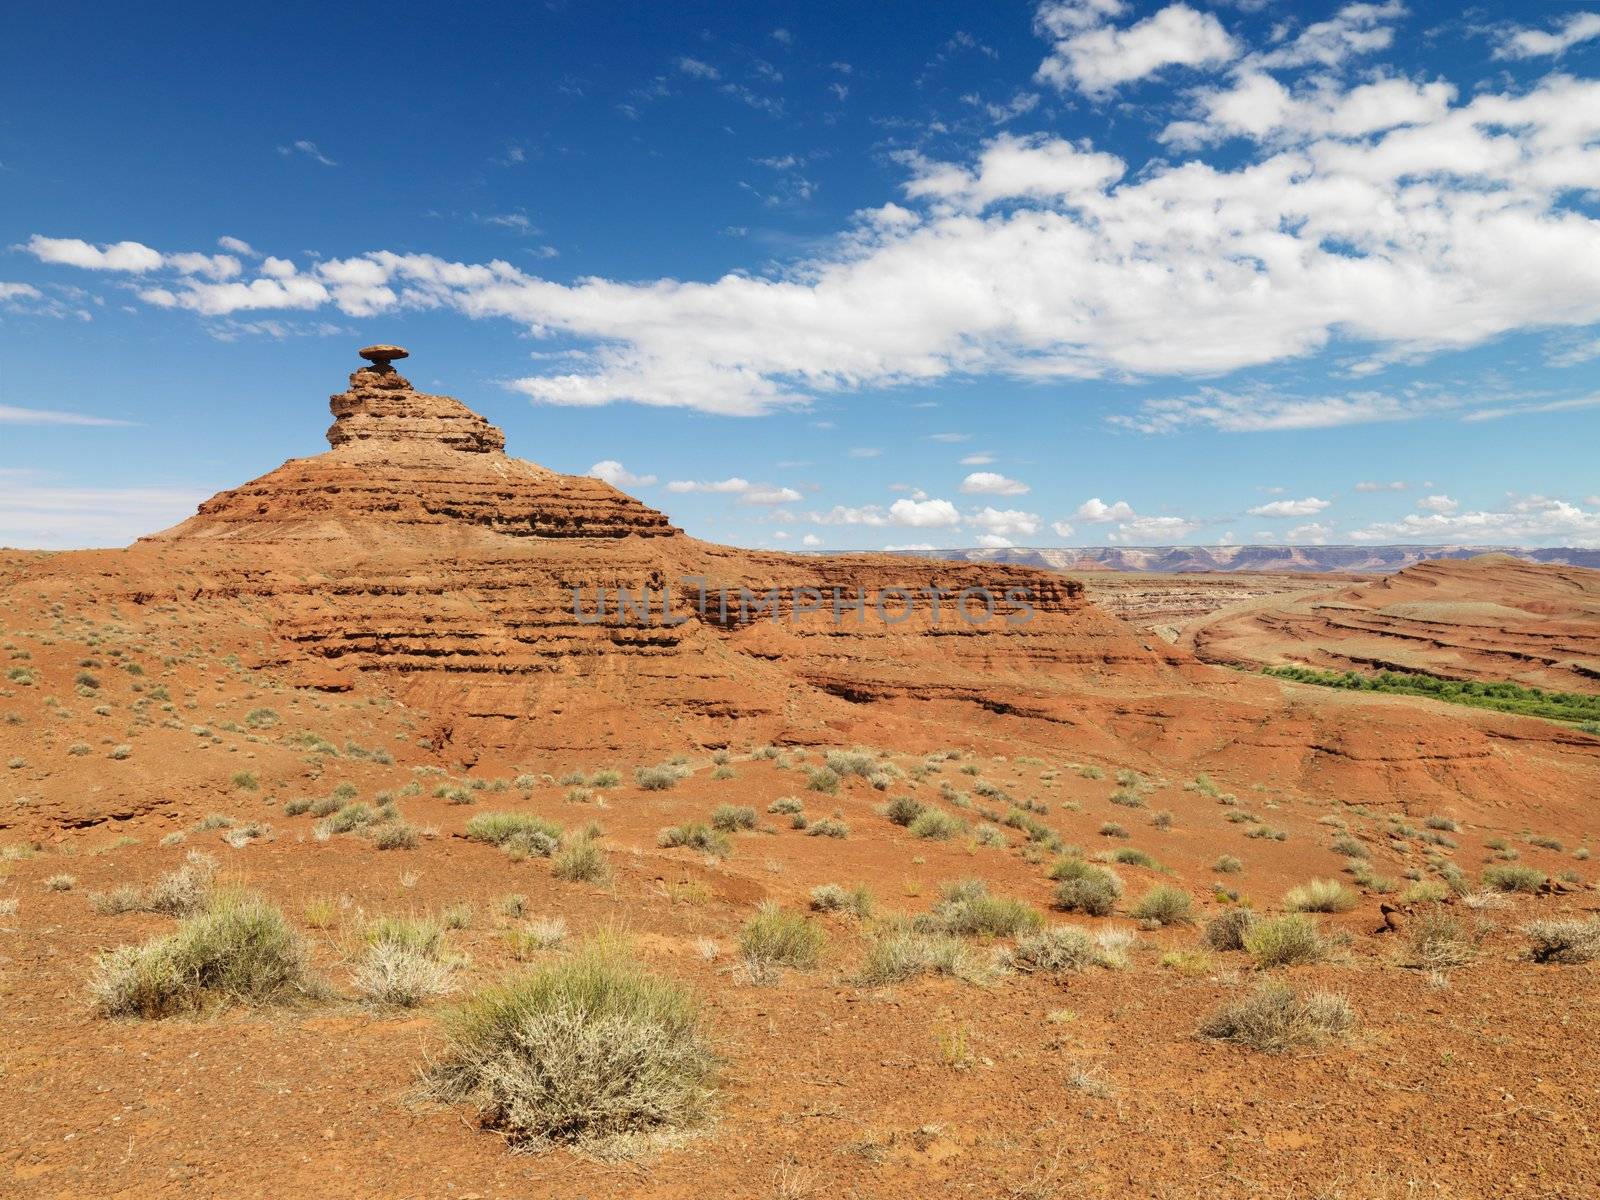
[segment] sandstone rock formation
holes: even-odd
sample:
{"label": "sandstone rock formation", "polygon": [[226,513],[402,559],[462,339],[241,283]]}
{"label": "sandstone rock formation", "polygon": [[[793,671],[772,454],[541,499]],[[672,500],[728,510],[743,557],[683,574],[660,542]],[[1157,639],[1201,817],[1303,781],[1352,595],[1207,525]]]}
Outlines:
{"label": "sandstone rock formation", "polygon": [[[695,745],[868,742],[926,749],[1006,737],[1168,775],[1235,767],[1266,785],[1381,802],[1497,797],[1539,778],[1596,780],[1595,741],[1531,720],[1410,708],[1399,723],[1383,700],[1320,694],[1209,666],[1101,611],[1075,580],[1030,566],[862,555],[826,557],[744,551],[688,538],[661,513],[599,480],[566,476],[504,454],[502,433],[456,400],[417,392],[392,366],[399,347],[369,347],[372,359],[332,401],[331,447],[206,501],[190,520],[123,550],[11,556],[0,563],[0,592],[26,608],[86,605],[156,636],[199,629],[249,667],[312,688],[361,691],[408,708],[429,754],[442,764],[511,765],[539,752],[648,754]],[[871,595],[895,586],[914,593],[908,616],[893,623],[853,609],[801,611],[796,589]],[[992,619],[969,623],[931,597],[977,587],[996,597],[1026,588],[1033,619],[1002,599]],[[671,593],[671,622],[617,616],[615,594]],[[758,598],[776,587],[779,604],[750,621],[717,601],[744,588]],[[702,579],[713,600],[702,608],[684,579]],[[592,620],[601,588],[614,598],[606,619]]]}

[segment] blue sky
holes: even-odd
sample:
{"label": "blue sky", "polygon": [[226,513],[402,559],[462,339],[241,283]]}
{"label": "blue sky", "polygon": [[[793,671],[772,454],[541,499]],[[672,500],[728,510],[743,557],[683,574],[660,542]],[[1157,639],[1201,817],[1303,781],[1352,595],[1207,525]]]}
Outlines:
{"label": "blue sky", "polygon": [[203,496],[325,447],[326,403],[367,341],[407,344],[414,384],[455,395],[505,428],[512,452],[556,469],[610,477],[700,536],[743,545],[822,547],[1320,542],[1600,545],[1600,5],[1046,0],[1045,4],[681,4],[276,5],[251,13],[181,2],[140,8],[19,0],[0,44],[0,545],[115,545],[183,518]]}

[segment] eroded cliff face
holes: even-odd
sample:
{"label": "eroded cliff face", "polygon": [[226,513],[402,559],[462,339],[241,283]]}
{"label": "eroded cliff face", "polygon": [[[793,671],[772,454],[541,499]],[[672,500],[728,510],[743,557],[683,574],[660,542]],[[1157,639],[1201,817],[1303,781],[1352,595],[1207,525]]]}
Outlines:
{"label": "eroded cliff face", "polygon": [[[0,565],[3,592],[25,607],[91,609],[160,636],[199,634],[275,680],[328,691],[361,691],[403,703],[439,762],[509,764],[536,752],[641,755],[692,745],[864,742],[922,748],[1013,737],[1171,775],[1253,763],[1264,785],[1322,790],[1371,801],[1446,795],[1491,798],[1541,775],[1522,748],[1566,754],[1545,723],[1407,707],[1403,721],[1392,710],[1207,666],[1094,607],[1076,580],[1017,564],[936,561],[879,555],[808,556],[738,550],[685,537],[663,514],[598,480],[566,476],[506,455],[501,432],[453,398],[418,393],[385,359],[353,373],[348,390],[332,397],[331,447],[208,500],[190,520],[123,550],[15,556]],[[619,591],[650,596],[651,614],[617,612]],[[967,588],[995,599],[960,612],[951,598]],[[879,611],[876,598],[893,588],[907,592]],[[746,594],[762,608],[741,615],[738,598]]]}

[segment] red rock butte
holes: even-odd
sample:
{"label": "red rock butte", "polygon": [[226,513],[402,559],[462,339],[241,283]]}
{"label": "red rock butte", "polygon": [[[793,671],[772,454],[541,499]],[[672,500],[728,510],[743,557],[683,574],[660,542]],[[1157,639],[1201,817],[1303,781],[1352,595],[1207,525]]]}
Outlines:
{"label": "red rock butte", "polygon": [[[1540,721],[1310,689],[1200,663],[1186,650],[1141,633],[1087,601],[1082,585],[1058,573],[1011,564],[946,562],[876,555],[813,556],[733,549],[685,536],[665,515],[598,479],[564,475],[505,454],[504,433],[454,398],[418,392],[392,365],[405,351],[376,345],[332,404],[328,452],[295,460],[203,503],[192,518],[123,550],[5,556],[1,592],[28,606],[58,601],[141,624],[152,634],[200,631],[251,667],[304,687],[362,691],[405,705],[440,763],[507,765],[532,752],[646,752],[689,745],[866,742],[930,748],[1002,737],[1172,774],[1244,767],[1265,784],[1377,802],[1472,798],[1488,804],[1543,784],[1559,805],[1600,791],[1592,740]],[[875,594],[893,586],[914,592],[908,617],[890,624],[872,610],[800,612],[796,589]],[[672,623],[590,619],[598,591],[672,588]],[[969,624],[930,594],[1026,588],[1032,619],[1002,600],[993,619]],[[714,601],[702,611],[685,578],[704,579],[711,593],[779,590],[776,611],[746,622]]]}

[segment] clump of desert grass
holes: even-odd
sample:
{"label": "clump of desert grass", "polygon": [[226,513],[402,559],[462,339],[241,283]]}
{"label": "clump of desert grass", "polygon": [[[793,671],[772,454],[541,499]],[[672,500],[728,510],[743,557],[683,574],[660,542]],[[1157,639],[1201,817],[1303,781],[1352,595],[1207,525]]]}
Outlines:
{"label": "clump of desert grass", "polygon": [[318,991],[308,972],[304,948],[280,910],[260,897],[243,891],[224,891],[213,896],[204,910],[183,920],[175,932],[101,954],[88,984],[95,1009],[102,1016],[162,1017],[228,1003],[259,1004],[283,1003]]}
{"label": "clump of desert grass", "polygon": [[740,930],[738,944],[742,962],[751,980],[764,981],[772,979],[777,968],[811,969],[817,965],[828,937],[822,926],[809,920],[802,914],[788,911],[771,902],[765,902]]}
{"label": "clump of desert grass", "polygon": [[514,858],[551,857],[562,845],[563,831],[559,825],[529,812],[492,812],[475,815],[466,823],[465,834],[469,840],[485,842],[497,846]]}
{"label": "clump of desert grass", "polygon": [[1292,913],[1283,916],[1258,920],[1243,934],[1243,946],[1259,966],[1266,967],[1298,965],[1320,962],[1328,957],[1329,949],[1314,920],[1302,914]]}
{"label": "clump of desert grass", "polygon": [[446,1048],[428,1077],[435,1096],[475,1106],[480,1122],[522,1149],[569,1143],[597,1151],[627,1151],[645,1138],[673,1133],[701,1120],[710,1106],[716,1061],[696,997],[687,988],[646,971],[617,936],[605,934],[566,958],[480,993],[442,1016]]}
{"label": "clump of desert grass", "polygon": [[144,888],[124,884],[104,893],[91,893],[88,899],[91,908],[101,915],[115,915],[128,912],[149,912],[181,917],[191,915],[205,906],[212,892],[217,864],[215,858],[197,851],[190,851],[181,866]]}
{"label": "clump of desert grass", "polygon": [[1187,892],[1168,885],[1158,885],[1152,888],[1133,905],[1129,915],[1147,925],[1162,926],[1193,923],[1193,897]]}
{"label": "clump of desert grass", "polygon": [[1122,965],[1098,936],[1085,929],[1073,926],[1054,926],[1023,934],[1018,938],[1015,947],[1003,957],[1004,964],[1018,970],[1051,974],[1080,972],[1094,966],[1115,966]]}
{"label": "clump of desert grass", "polygon": [[1340,913],[1354,908],[1359,901],[1358,895],[1338,881],[1331,879],[1316,879],[1292,889],[1283,897],[1283,907],[1290,912]]}
{"label": "clump of desert grass", "polygon": [[1038,929],[1042,923],[1042,916],[1029,905],[1016,899],[991,895],[983,881],[975,878],[942,884],[940,898],[929,913],[913,919],[913,927],[921,931],[959,936],[1006,937]]}
{"label": "clump of desert grass", "polygon": [[934,933],[916,929],[910,920],[902,916],[885,920],[868,944],[865,958],[850,980],[859,986],[878,987],[907,982],[923,975],[946,975],[972,983],[983,983],[986,973],[964,939],[947,933]]}
{"label": "clump of desert grass", "polygon": [[1530,941],[1529,955],[1536,963],[1581,964],[1600,958],[1600,918],[1591,917],[1587,919],[1569,918],[1554,918],[1531,921],[1521,926],[1521,931]]}
{"label": "clump of desert grass", "polygon": [[817,912],[842,912],[864,919],[870,916],[873,908],[871,892],[864,886],[859,885],[850,889],[836,884],[823,884],[812,889],[809,898],[810,907]]}
{"label": "clump of desert grass", "polygon": [[444,928],[442,923],[428,918],[390,918],[374,921],[366,930],[367,949],[353,976],[356,991],[374,1005],[409,1008],[456,990],[454,965],[442,956]]}
{"label": "clump of desert grass", "polygon": [[1304,995],[1283,982],[1265,980],[1249,994],[1227,1002],[1203,1021],[1199,1030],[1203,1037],[1240,1044],[1263,1052],[1280,1053],[1313,1049],[1349,1031],[1357,1021],[1348,1000],[1339,993],[1317,992]]}
{"label": "clump of desert grass", "polygon": [[1206,922],[1201,938],[1206,946],[1217,951],[1240,951],[1246,949],[1246,938],[1257,922],[1255,914],[1247,908],[1233,907],[1226,910]]}
{"label": "clump of desert grass", "polygon": [[730,853],[731,847],[728,838],[722,833],[703,823],[688,823],[683,825],[664,828],[657,835],[657,845],[663,848],[685,847],[720,857],[725,857]]}
{"label": "clump of desert grass", "polygon": [[722,832],[731,833],[743,830],[752,830],[756,828],[758,819],[757,811],[753,807],[724,804],[718,806],[712,813],[710,822],[713,828]]}
{"label": "clump of desert grass", "polygon": [[1089,863],[1079,857],[1070,855],[1058,860],[1049,870],[1050,878],[1058,881],[1054,896],[1054,906],[1064,911],[1076,911],[1095,916],[1105,916],[1112,912],[1123,891],[1121,879],[1112,871]]}
{"label": "clump of desert grass", "polygon": [[571,882],[581,882],[602,885],[610,881],[612,874],[605,852],[597,838],[591,837],[581,837],[572,841],[553,856],[552,873],[556,878]]}
{"label": "clump of desert grass", "polygon": [[1542,871],[1530,867],[1508,864],[1496,864],[1485,868],[1481,877],[1485,887],[1496,891],[1512,893],[1529,893],[1538,891],[1546,882],[1549,877]]}
{"label": "clump of desert grass", "polygon": [[1490,927],[1481,919],[1470,920],[1438,904],[1429,904],[1408,921],[1405,928],[1405,960],[1407,964],[1418,968],[1437,971],[1466,965],[1477,958]]}

